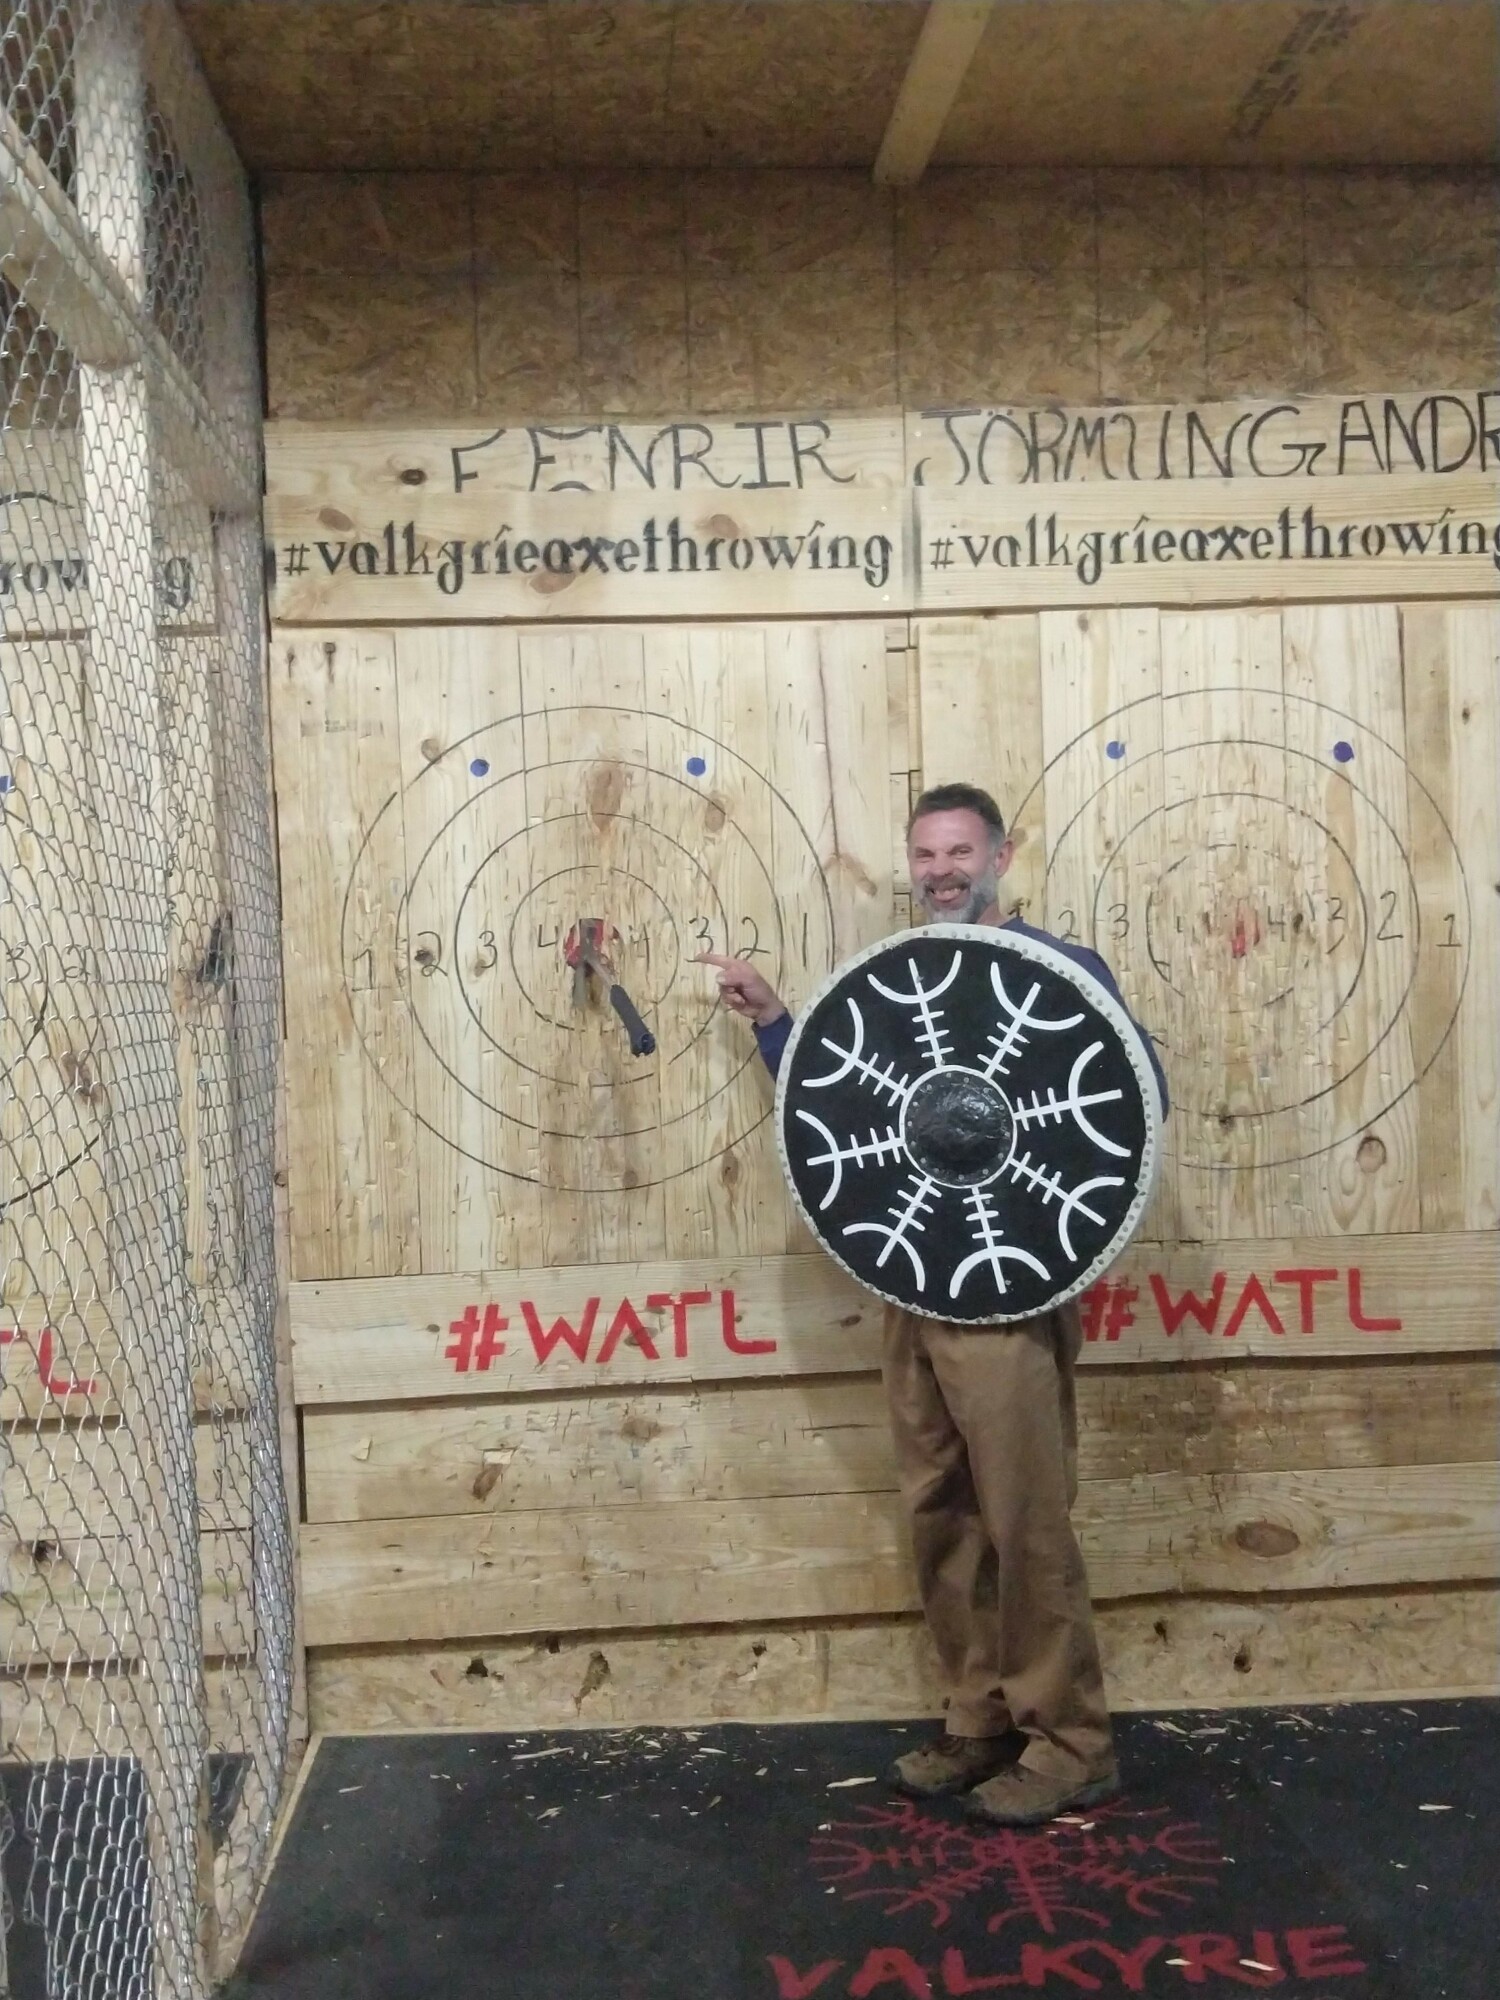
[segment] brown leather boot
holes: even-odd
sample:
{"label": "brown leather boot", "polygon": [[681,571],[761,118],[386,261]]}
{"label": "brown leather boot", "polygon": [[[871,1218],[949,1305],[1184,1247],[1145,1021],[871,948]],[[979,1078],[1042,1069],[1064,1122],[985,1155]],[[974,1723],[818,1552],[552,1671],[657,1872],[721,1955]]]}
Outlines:
{"label": "brown leather boot", "polygon": [[887,1783],[897,1790],[919,1799],[955,1796],[966,1792],[1014,1764],[1026,1745],[1026,1737],[1014,1729],[996,1737],[969,1737],[943,1732],[937,1739],[899,1757],[887,1773]]}
{"label": "brown leather boot", "polygon": [[1118,1770],[1112,1766],[1090,1778],[1049,1776],[1018,1762],[971,1790],[963,1809],[968,1817],[1004,1826],[1031,1826],[1045,1823],[1066,1812],[1082,1810],[1115,1797],[1120,1789]]}

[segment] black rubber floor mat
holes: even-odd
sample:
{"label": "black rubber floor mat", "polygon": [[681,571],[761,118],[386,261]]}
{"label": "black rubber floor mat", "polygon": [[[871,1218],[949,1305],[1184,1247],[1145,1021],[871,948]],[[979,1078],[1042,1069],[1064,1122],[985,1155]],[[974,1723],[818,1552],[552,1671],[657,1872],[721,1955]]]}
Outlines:
{"label": "black rubber floor mat", "polygon": [[824,1725],[524,1735],[328,1739],[311,1772],[231,1993],[241,2000],[468,2000],[949,2000],[977,1994],[1144,1994],[1160,2000],[1216,2000],[1274,1989],[1286,2000],[1492,2000],[1500,1779],[1500,1702],[1127,1716],[1118,1723],[1126,1791],[1119,1801],[1036,1831],[977,1827],[954,1802],[920,1807],[889,1793],[880,1780],[892,1756],[922,1737],[918,1726]]}

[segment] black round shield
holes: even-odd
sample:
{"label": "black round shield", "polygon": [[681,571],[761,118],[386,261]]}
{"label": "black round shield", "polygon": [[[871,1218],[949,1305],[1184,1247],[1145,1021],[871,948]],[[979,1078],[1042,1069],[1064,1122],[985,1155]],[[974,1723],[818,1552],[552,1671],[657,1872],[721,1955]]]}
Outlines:
{"label": "black round shield", "polygon": [[831,974],[795,1025],[779,1069],[776,1116],[783,1166],[799,1207],[825,1249],[867,1289],[924,1316],[964,1324],[1001,1324],[1035,1316],[1081,1292],[1119,1255],[1140,1219],[1156,1175],[1162,1114],[1158,1089],[1141,1036],[1113,994],[1062,951],[1012,928],[935,924],[890,938],[858,954]]}

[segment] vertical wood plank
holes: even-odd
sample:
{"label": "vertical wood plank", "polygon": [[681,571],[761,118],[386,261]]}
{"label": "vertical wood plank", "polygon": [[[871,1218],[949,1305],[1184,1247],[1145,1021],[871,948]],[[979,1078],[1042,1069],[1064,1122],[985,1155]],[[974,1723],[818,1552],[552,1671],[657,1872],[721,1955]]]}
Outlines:
{"label": "vertical wood plank", "polygon": [[775,882],[768,866],[775,835],[774,799],[762,779],[770,758],[765,632],[752,627],[674,628],[653,634],[647,646],[647,729],[653,773],[663,780],[663,808],[701,880],[702,908],[678,910],[675,975],[669,938],[651,986],[662,993],[658,1014],[662,1044],[660,1170],[666,1185],[666,1242],[668,1255],[752,1254],[785,1246],[787,1201],[770,1116],[772,1088],[742,1022],[716,1004],[713,970],[692,963],[703,950],[747,954],[778,990],[787,982],[787,946]]}
{"label": "vertical wood plank", "polygon": [[388,633],[328,633],[279,637],[272,649],[273,718],[284,915],[289,1097],[294,1110],[289,1162],[293,1276],[300,1279],[413,1273],[421,1269],[410,1011],[399,921],[408,865],[403,838],[394,641]]}
{"label": "vertical wood plank", "polygon": [[[948,782],[972,782],[993,793],[1017,849],[1002,888],[1002,904],[1033,923],[1042,922],[1046,857],[1043,793],[1037,789],[1043,768],[1038,619],[1032,614],[962,619],[926,619],[915,621],[920,659],[920,718],[924,788]],[[1017,819],[1020,802],[1030,799],[1030,809]]]}
{"label": "vertical wood plank", "polygon": [[[1462,1088],[1459,1132],[1463,1166],[1463,1229],[1492,1229],[1500,1225],[1500,797],[1500,608],[1469,605],[1451,609],[1450,726],[1453,745],[1452,833],[1465,863],[1471,931],[1466,981],[1456,1023]],[[1450,953],[1445,910],[1437,910],[1438,948]]]}
{"label": "vertical wood plank", "polygon": [[[538,1077],[543,1261],[548,1264],[654,1258],[664,1254],[665,1214],[659,1143],[661,1096],[659,1058],[634,1058],[596,980],[589,983],[587,1006],[580,1012],[571,1007],[571,981],[563,961],[562,938],[576,917],[603,916],[618,928],[622,900],[652,874],[646,831],[651,819],[643,634],[638,629],[575,629],[554,633],[526,631],[521,636],[522,695],[527,718],[527,822],[547,828],[545,850],[552,873],[541,902],[527,898],[546,937],[558,934],[537,959],[535,1004],[557,1022],[575,1050],[571,1075],[552,1073]],[[581,907],[591,897],[602,907]]]}
{"label": "vertical wood plank", "polygon": [[402,925],[413,1017],[413,1100],[422,1113],[414,1138],[423,1271],[513,1267],[537,1261],[540,1252],[537,1132],[529,1111],[531,1074],[501,1054],[519,999],[505,933],[512,910],[531,881],[525,850],[526,808],[519,657],[516,633],[500,628],[401,629],[395,636],[404,849],[408,864]]}
{"label": "vertical wood plank", "polygon": [[1462,1229],[1465,1209],[1465,1148],[1462,1141],[1468,1087],[1463,1073],[1463,1035],[1453,1031],[1471,961],[1473,924],[1467,905],[1464,862],[1450,837],[1455,808],[1452,678],[1453,609],[1443,604],[1408,604],[1400,609],[1408,799],[1412,830],[1411,858],[1425,930],[1410,1007],[1415,1061],[1419,1073],[1416,1169],[1422,1230]]}
{"label": "vertical wood plank", "polygon": [[[834,964],[891,931],[896,915],[890,811],[890,742],[883,625],[869,621],[830,626],[782,625],[767,628],[767,687],[770,722],[767,774],[786,809],[777,813],[772,862],[789,939],[788,974],[783,996],[794,1013]],[[785,1249],[796,1254],[815,1248],[805,1225],[788,1204]]]}
{"label": "vertical wood plank", "polygon": [[215,697],[224,665],[224,641],[217,636],[162,639],[163,757],[170,843],[168,856],[169,952],[172,1007],[178,1023],[179,1116],[184,1140],[185,1218],[189,1279],[202,1292],[233,1282],[238,1274],[241,1227],[240,1173],[236,1159],[237,1089],[233,1036],[233,926],[223,829],[224,806]]}
{"label": "vertical wood plank", "polygon": [[1287,838],[1280,614],[1230,611],[1161,615],[1164,826],[1157,872],[1141,899],[1142,919],[1126,942],[1131,985],[1145,994],[1177,1088],[1168,1142],[1177,1162],[1178,1226],[1186,1235],[1211,1238],[1273,1235],[1283,1227],[1288,1183],[1273,1111],[1279,1101],[1280,1050],[1298,1045],[1295,1022],[1306,950],[1290,904],[1294,887]]}
{"label": "vertical wood plank", "polygon": [[917,686],[913,662],[911,620],[891,621],[885,626],[888,732],[890,763],[890,818],[894,896],[903,897],[906,880],[905,827],[915,793],[914,778],[920,767],[920,725],[917,705],[913,699]]}
{"label": "vertical wood plank", "polygon": [[[898,834],[903,829],[923,785],[923,745],[920,664],[915,620],[909,618],[903,622],[905,658],[908,772],[904,808],[899,815]],[[894,855],[897,872],[894,908],[896,923],[909,927],[914,919],[904,835]]]}
{"label": "vertical wood plank", "polygon": [[1347,882],[1359,929],[1357,960],[1351,935],[1322,957],[1329,970],[1321,1029],[1286,1059],[1300,1081],[1303,1172],[1299,1230],[1322,1233],[1415,1229],[1419,1225],[1417,1126],[1409,1001],[1420,945],[1421,914],[1411,866],[1399,623],[1394,605],[1288,607],[1283,619],[1288,771],[1296,773],[1297,802],[1309,826],[1322,829],[1325,880]]}
{"label": "vertical wood plank", "polygon": [[885,781],[891,762],[883,625],[849,622],[819,626],[816,636],[820,712],[824,720],[832,829],[838,829],[829,867],[837,882],[845,884],[847,919],[854,948],[887,935],[893,923],[893,895],[897,885],[891,855],[889,788]]}
{"label": "vertical wood plank", "polygon": [[[783,625],[767,628],[767,680],[771,719],[768,765],[771,780],[793,809],[802,833],[784,824],[778,834],[776,877],[806,881],[807,863],[798,850],[799,840],[823,871],[832,912],[835,962],[889,932],[892,920],[893,871],[889,819],[889,733],[882,624],[854,621],[835,625]],[[787,998],[796,1005],[827,968],[815,944],[803,964],[801,951]],[[802,893],[788,918],[817,897]]]}
{"label": "vertical wood plank", "polygon": [[[1127,1005],[1146,1032],[1157,1032],[1162,1003],[1159,980],[1147,953],[1148,897],[1161,869],[1164,802],[1160,618],[1153,608],[1043,614],[1038,620],[1044,776],[1042,790],[1047,842],[1044,927],[1064,940],[1076,939],[1098,952],[1114,971]],[[1175,1238],[1182,1231],[1174,1149],[1176,1126],[1169,1119],[1161,1178],[1141,1227],[1147,1238]]]}

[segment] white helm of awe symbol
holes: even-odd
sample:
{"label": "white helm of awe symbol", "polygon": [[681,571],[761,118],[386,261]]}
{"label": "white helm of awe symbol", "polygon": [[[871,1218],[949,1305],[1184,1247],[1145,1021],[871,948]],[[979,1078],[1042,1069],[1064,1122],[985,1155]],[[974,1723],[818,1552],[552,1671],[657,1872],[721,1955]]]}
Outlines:
{"label": "white helm of awe symbol", "polygon": [[878,1296],[937,1318],[972,1324],[1001,1324],[1037,1315],[1083,1291],[1129,1241],[1149,1197],[1159,1158],[1162,1110],[1142,1037],[1111,992],[1064,952],[1019,930],[933,924],[871,946],[831,974],[793,1029],[777,1080],[777,1129],[784,1171],[799,1207],[827,1251]]}

